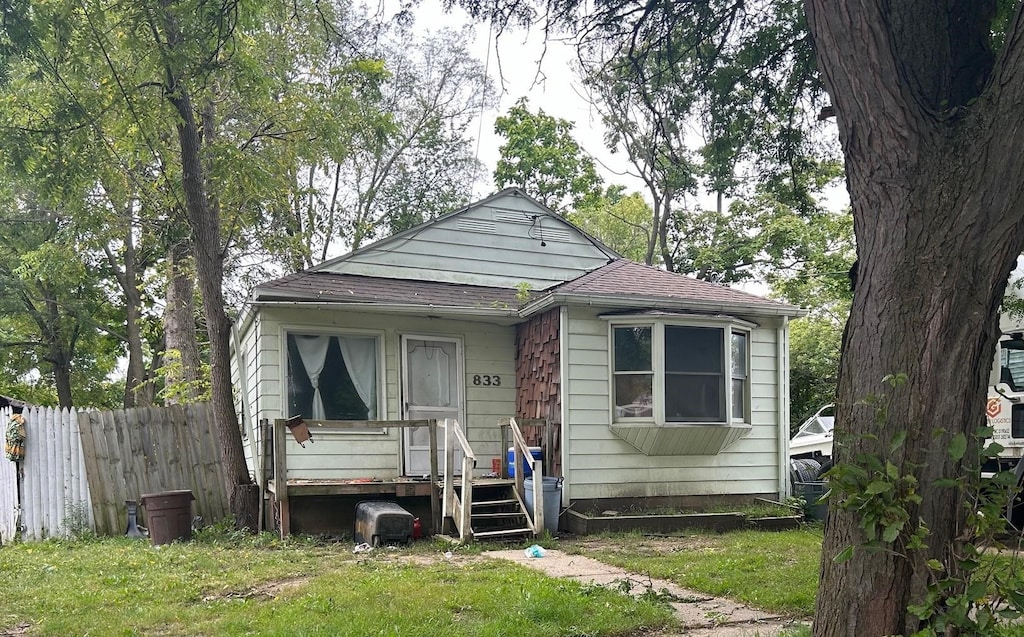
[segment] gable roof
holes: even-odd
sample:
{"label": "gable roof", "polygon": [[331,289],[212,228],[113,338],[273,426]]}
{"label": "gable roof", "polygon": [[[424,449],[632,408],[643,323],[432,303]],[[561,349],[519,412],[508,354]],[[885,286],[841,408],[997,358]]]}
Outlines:
{"label": "gable roof", "polygon": [[[585,303],[610,309],[746,313],[755,315],[800,316],[807,312],[797,307],[624,259],[585,232],[558,216],[516,188],[509,188],[467,207],[319,265],[257,286],[250,297],[254,305],[289,303],[332,305],[392,312],[443,314],[516,322],[554,305]],[[530,290],[529,298],[523,301],[523,289]]]}
{"label": "gable roof", "polygon": [[534,289],[543,289],[575,278],[619,256],[613,250],[531,198],[518,188],[508,188],[471,205],[313,267],[309,271],[507,288],[527,284]]}
{"label": "gable roof", "polygon": [[657,309],[781,316],[800,316],[807,313],[800,308],[716,284],[669,272],[623,259],[618,259],[578,278],[546,290],[530,292],[530,300],[524,303],[519,289],[464,285],[439,282],[384,278],[310,271],[289,275],[259,286],[253,291],[252,302],[256,305],[271,305],[279,303],[341,306],[360,309],[484,318],[505,323],[513,323],[559,304],[585,304],[610,308],[628,308],[634,310]]}

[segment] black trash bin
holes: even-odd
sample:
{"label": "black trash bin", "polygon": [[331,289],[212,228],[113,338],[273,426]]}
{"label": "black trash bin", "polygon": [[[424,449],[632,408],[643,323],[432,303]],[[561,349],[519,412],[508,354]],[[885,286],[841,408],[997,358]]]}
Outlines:
{"label": "black trash bin", "polygon": [[398,504],[390,501],[364,501],[357,504],[355,511],[355,517],[353,538],[356,544],[365,543],[375,547],[385,544],[401,543],[408,544],[412,541],[414,532],[414,516]]}
{"label": "black trash bin", "polygon": [[192,519],[191,506],[194,496],[190,490],[180,490],[141,495],[141,502],[146,512],[146,520],[151,541],[153,545],[169,544],[176,540],[191,540],[191,525]]}

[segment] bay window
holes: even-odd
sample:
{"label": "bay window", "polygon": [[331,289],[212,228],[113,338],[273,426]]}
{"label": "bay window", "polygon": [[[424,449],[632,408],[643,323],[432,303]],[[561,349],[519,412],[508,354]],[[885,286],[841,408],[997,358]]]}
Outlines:
{"label": "bay window", "polygon": [[748,354],[749,333],[732,325],[694,325],[654,321],[647,323],[612,323],[612,383],[614,422],[653,421],[657,424],[726,424],[732,422],[748,422],[749,372]]}

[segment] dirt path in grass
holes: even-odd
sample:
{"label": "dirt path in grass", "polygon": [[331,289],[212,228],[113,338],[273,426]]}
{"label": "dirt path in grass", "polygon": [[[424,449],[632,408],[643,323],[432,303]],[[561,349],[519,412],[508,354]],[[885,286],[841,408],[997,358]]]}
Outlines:
{"label": "dirt path in grass", "polygon": [[605,586],[636,596],[651,593],[663,595],[668,599],[682,625],[682,631],[677,633],[659,633],[649,637],[668,637],[672,635],[728,637],[777,636],[782,630],[800,625],[799,621],[751,608],[729,599],[715,597],[680,587],[669,581],[654,579],[605,564],[591,558],[554,549],[547,549],[542,557],[528,557],[523,549],[484,552],[484,556],[508,560],[540,571],[552,577],[565,577],[584,583]]}

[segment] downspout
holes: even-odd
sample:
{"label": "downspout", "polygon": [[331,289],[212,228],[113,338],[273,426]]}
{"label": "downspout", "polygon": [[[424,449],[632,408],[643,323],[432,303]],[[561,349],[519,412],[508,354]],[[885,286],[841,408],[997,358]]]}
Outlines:
{"label": "downspout", "polygon": [[778,407],[778,448],[779,460],[778,464],[779,500],[783,502],[791,495],[789,480],[789,418],[790,410],[789,364],[788,317],[783,317],[781,325],[777,329],[778,390],[779,394]]}
{"label": "downspout", "polygon": [[563,487],[561,491],[562,507],[567,507],[571,501],[571,494],[573,487],[573,483],[569,461],[570,457],[569,448],[570,444],[569,425],[569,395],[568,391],[569,383],[569,351],[568,342],[569,326],[568,307],[564,305],[560,307],[559,328],[559,350],[560,384],[559,388],[560,400],[560,448],[563,482]]}

